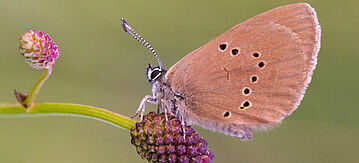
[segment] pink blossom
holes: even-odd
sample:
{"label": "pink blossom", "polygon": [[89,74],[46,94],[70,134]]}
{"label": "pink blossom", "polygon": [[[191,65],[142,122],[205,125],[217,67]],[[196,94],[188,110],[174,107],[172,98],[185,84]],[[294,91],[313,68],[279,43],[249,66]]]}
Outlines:
{"label": "pink blossom", "polygon": [[37,70],[42,69],[49,69],[55,64],[55,60],[59,57],[60,53],[60,51],[55,43],[49,36],[49,35],[41,31],[37,31],[32,29],[28,29],[21,37],[20,40],[20,44],[19,49],[21,53],[25,58],[27,63],[32,67]]}

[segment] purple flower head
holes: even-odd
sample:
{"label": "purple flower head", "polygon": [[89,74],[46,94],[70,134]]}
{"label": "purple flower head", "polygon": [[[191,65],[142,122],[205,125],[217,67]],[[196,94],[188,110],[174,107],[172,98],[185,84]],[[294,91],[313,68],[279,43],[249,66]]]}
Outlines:
{"label": "purple flower head", "polygon": [[198,133],[190,126],[186,126],[186,136],[184,141],[181,123],[176,117],[172,116],[168,116],[169,120],[167,122],[164,113],[158,114],[151,112],[143,117],[143,119],[141,122],[137,122],[135,126],[131,130],[131,143],[136,146],[136,151],[142,158],[146,159],[150,162],[195,162],[210,163],[214,159],[214,155],[208,148],[208,144],[205,139],[200,137]]}
{"label": "purple flower head", "polygon": [[19,49],[21,53],[25,58],[27,63],[32,67],[37,70],[44,69],[49,69],[54,65],[55,61],[59,56],[60,55],[60,51],[55,43],[49,36],[49,35],[41,31],[37,31],[32,29],[28,29],[21,37],[20,40],[20,44]]}

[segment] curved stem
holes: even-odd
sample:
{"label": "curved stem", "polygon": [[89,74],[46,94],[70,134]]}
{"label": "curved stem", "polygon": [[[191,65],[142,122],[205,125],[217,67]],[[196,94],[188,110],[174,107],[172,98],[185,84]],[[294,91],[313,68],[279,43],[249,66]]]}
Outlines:
{"label": "curved stem", "polygon": [[114,112],[105,109],[92,106],[76,104],[60,103],[34,103],[30,110],[26,110],[22,105],[18,104],[0,104],[0,118],[23,117],[29,117],[52,116],[70,116],[85,117],[94,119],[102,121],[124,129],[130,130],[135,124],[137,122],[130,118]]}
{"label": "curved stem", "polygon": [[50,69],[46,69],[40,77],[29,94],[27,97],[24,102],[24,106],[27,106],[25,107],[31,108],[33,103],[33,102],[37,96],[41,88],[45,82],[49,77],[51,75],[52,69],[51,67]]}

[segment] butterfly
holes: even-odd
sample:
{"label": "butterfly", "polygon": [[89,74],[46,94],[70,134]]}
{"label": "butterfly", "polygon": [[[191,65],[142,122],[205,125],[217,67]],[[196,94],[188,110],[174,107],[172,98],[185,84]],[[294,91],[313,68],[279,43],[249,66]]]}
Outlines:
{"label": "butterfly", "polygon": [[165,69],[151,45],[135,32],[129,24],[122,18],[122,24],[125,31],[153,52],[158,62],[158,66],[148,65],[147,70],[147,78],[152,87],[152,95],[145,96],[141,102],[136,114],[141,113],[141,121],[145,110],[145,106],[147,102],[158,104],[159,111],[177,116],[184,123],[199,125],[204,128],[234,136],[240,137],[243,141],[252,139],[252,129],[265,129],[271,126],[279,124],[298,107],[303,97],[317,63],[317,57],[320,47],[321,29],[315,11],[308,3],[298,3],[279,7],[260,14],[233,27],[208,43],[186,55],[169,69]]}

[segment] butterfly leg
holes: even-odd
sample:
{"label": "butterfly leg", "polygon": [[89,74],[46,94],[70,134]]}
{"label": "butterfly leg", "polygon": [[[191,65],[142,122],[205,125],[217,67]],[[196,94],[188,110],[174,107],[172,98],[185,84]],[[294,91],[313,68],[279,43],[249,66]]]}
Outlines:
{"label": "butterfly leg", "polygon": [[179,115],[179,109],[177,107],[175,115],[177,118]]}
{"label": "butterfly leg", "polygon": [[148,95],[146,95],[142,100],[139,106],[139,107],[136,112],[134,116],[130,117],[132,118],[138,115],[139,112],[141,112],[140,119],[140,121],[142,121],[145,110],[145,106],[147,102],[156,103],[157,103],[157,99],[152,96]]}
{"label": "butterfly leg", "polygon": [[157,114],[160,114],[161,110],[161,108],[160,103],[157,107]]}
{"label": "butterfly leg", "polygon": [[168,120],[167,109],[164,109],[165,117],[167,123]]}
{"label": "butterfly leg", "polygon": [[185,124],[184,114],[179,114],[181,115],[181,119],[180,117],[181,121],[181,122],[183,133],[183,139],[185,140],[186,135],[186,131],[185,127],[186,129]]}
{"label": "butterfly leg", "polygon": [[161,99],[161,106],[164,106],[160,108],[158,108],[158,113],[160,113],[160,110],[163,110],[165,114],[165,118],[167,122],[168,120],[168,110],[167,109],[172,107],[167,106],[170,104],[166,103],[167,102],[163,99]]}

